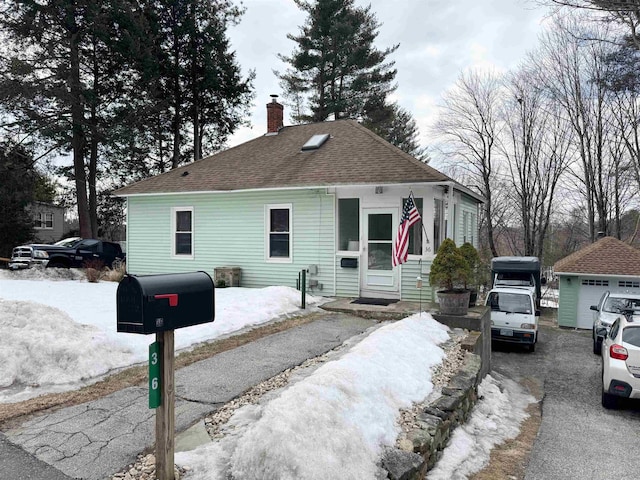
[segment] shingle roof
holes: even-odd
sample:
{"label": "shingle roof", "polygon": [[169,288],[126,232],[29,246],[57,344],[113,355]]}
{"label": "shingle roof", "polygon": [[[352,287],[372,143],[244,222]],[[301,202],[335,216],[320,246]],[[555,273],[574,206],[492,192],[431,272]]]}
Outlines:
{"label": "shingle roof", "polygon": [[605,275],[640,276],[640,250],[633,247],[613,237],[604,237],[596,242],[558,261],[554,266],[555,273],[573,273]]}
{"label": "shingle roof", "polygon": [[[230,149],[170,171],[121,188],[114,193],[121,196],[160,193],[216,191],[294,187],[435,182],[446,182],[452,179],[387,142],[353,120],[339,120],[312,124],[283,127],[276,135],[265,135]],[[315,134],[329,134],[330,138],[318,150],[302,151],[302,146]]]}

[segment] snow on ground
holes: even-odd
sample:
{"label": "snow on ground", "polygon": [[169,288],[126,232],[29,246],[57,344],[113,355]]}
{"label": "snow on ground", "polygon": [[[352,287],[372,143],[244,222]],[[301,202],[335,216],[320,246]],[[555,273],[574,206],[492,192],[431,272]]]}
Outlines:
{"label": "snow on ground", "polygon": [[[315,480],[330,478],[363,480],[379,478],[379,460],[385,446],[393,446],[400,430],[397,422],[400,410],[427,398],[433,389],[429,372],[433,366],[440,363],[444,353],[438,345],[448,338],[447,328],[435,321],[429,314],[422,313],[379,328],[338,359],[325,364],[311,374],[257,405],[249,405],[238,409],[224,430],[225,437],[191,451],[176,454],[176,463],[191,467],[189,480],[214,480],[252,478]],[[484,467],[492,446],[517,435],[519,423],[527,416],[523,409],[534,399],[525,394],[516,383],[496,375],[487,377],[479,387],[481,397],[463,434],[454,433],[450,444],[429,478],[464,478]]]}
{"label": "snow on ground", "polygon": [[455,430],[441,458],[427,476],[428,480],[439,480],[464,479],[468,476],[482,469],[488,462],[492,448],[508,439],[514,438],[518,435],[521,422],[529,416],[525,411],[529,404],[535,402],[535,398],[524,392],[523,388],[515,382],[495,372],[486,377],[478,388],[479,399],[468,422]]}
{"label": "snow on ground", "polygon": [[355,346],[339,360],[326,363],[309,376],[283,391],[280,396],[263,405],[241,409],[233,418],[237,434],[226,436],[225,440],[179,456],[178,461],[195,468],[194,480],[225,479],[230,472],[234,478],[324,479],[329,478],[354,479],[374,479],[383,445],[393,445],[400,430],[396,422],[400,410],[426,398],[432,392],[430,369],[442,361],[444,353],[437,345],[449,339],[448,328],[437,322],[428,314],[416,315],[379,328]]}
{"label": "snow on ground", "polygon": [[[72,269],[62,273],[32,270],[17,272],[0,271],[0,362],[3,366],[0,376],[0,402],[18,401],[48,392],[74,389],[86,382],[115,369],[147,361],[148,345],[156,340],[153,335],[141,335],[116,332],[116,297],[117,283],[110,282],[90,283],[82,280],[79,271]],[[261,289],[236,288],[216,289],[215,307],[216,317],[214,322],[175,330],[176,349],[181,349],[237,331],[249,326],[262,324],[278,316],[299,312],[300,292],[288,287],[270,287]],[[307,296],[307,303],[311,305],[320,302],[320,298]],[[73,281],[64,278],[79,278]]]}
{"label": "snow on ground", "polygon": [[[192,480],[239,478],[271,478],[308,480],[330,478],[374,480],[379,473],[378,461],[383,448],[394,444],[400,430],[397,422],[400,410],[427,398],[433,389],[430,369],[441,362],[444,354],[439,345],[448,338],[448,329],[424,313],[378,328],[336,360],[324,364],[308,376],[302,376],[287,388],[264,397],[263,403],[244,407],[236,411],[227,427],[225,437],[193,451],[177,454],[176,461],[192,467]],[[154,341],[153,336],[116,333],[115,295],[117,283],[89,284],[73,270],[52,277],[48,272],[4,272],[0,271],[0,402],[15,401],[58,389],[76,389],[84,379],[94,378],[112,369],[146,361],[148,344]],[[534,400],[516,383],[495,374],[487,377],[479,387],[480,399],[467,424],[455,431],[441,459],[429,475],[430,479],[448,478],[461,479],[480,469],[488,462],[490,448],[516,435],[527,405]],[[271,287],[263,289],[229,288],[216,290],[216,319],[214,323],[176,330],[176,348],[182,348],[299,310],[300,293],[287,287]],[[321,299],[308,297],[309,304],[318,303]]]}
{"label": "snow on ground", "polygon": [[542,287],[541,304],[542,307],[548,307],[557,309],[559,305],[559,289],[554,289],[547,287]]}

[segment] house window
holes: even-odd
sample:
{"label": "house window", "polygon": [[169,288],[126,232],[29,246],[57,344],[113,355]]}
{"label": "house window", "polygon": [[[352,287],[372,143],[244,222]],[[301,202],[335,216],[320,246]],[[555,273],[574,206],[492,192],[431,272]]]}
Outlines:
{"label": "house window", "polygon": [[34,221],[36,229],[53,229],[53,213],[36,213]]}
{"label": "house window", "polygon": [[445,231],[444,206],[444,200],[435,198],[434,201],[434,223],[433,227],[434,249],[434,253],[436,253],[446,234]]}
{"label": "house window", "polygon": [[292,257],[291,252],[292,236],[292,220],[291,216],[292,208],[290,204],[285,205],[267,205],[267,258],[272,261],[285,261],[290,262]]}
{"label": "house window", "polygon": [[472,245],[475,245],[474,241],[475,239],[474,233],[475,233],[477,227],[476,226],[476,214],[471,213],[470,216],[470,229],[469,240]]}
{"label": "house window", "polygon": [[607,280],[586,279],[585,279],[583,279],[581,283],[586,286],[609,286],[609,281]]}
{"label": "house window", "polygon": [[619,281],[618,284],[619,287],[626,288],[640,288],[640,282],[632,281]]}
{"label": "house window", "polygon": [[346,198],[338,200],[339,232],[339,250],[344,251],[359,251],[359,198]]}
{"label": "house window", "polygon": [[193,258],[193,207],[176,207],[172,209],[172,219],[173,225],[172,232],[172,250],[173,256],[183,258]]}
{"label": "house window", "polygon": [[[423,213],[423,198],[414,198],[416,206],[419,212],[421,219],[416,223],[410,227],[409,232],[408,254],[413,255],[422,255],[423,250],[422,245],[422,233],[423,225],[422,221]],[[407,198],[403,198],[402,203],[403,207],[407,199]]]}
{"label": "house window", "polygon": [[463,243],[467,242],[469,237],[468,232],[469,234],[469,212],[464,211],[462,215],[463,231]]}

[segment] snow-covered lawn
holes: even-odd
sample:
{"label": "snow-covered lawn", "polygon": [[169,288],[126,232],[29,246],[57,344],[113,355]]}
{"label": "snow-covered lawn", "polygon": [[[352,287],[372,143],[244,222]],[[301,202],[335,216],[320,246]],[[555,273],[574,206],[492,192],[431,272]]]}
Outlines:
{"label": "snow-covered lawn", "polygon": [[[448,329],[434,320],[429,314],[423,313],[378,328],[336,359],[326,363],[309,375],[263,399],[262,403],[238,409],[230,421],[232,433],[210,444],[177,456],[177,462],[193,467],[191,479],[225,479],[230,472],[236,478],[292,478],[309,480],[330,478],[375,480],[382,448],[394,444],[400,429],[397,423],[400,410],[425,399],[433,392],[430,370],[442,361],[444,353],[439,345],[448,339]],[[148,345],[155,337],[116,333],[115,296],[117,285],[113,283],[90,284],[78,277],[74,280],[52,279],[46,274],[23,272],[22,279],[10,272],[0,272],[0,401],[15,401],[53,390],[77,388],[81,383],[113,370],[146,360]],[[464,478],[487,463],[492,446],[516,435],[526,407],[534,399],[523,392],[521,387],[505,378],[488,376],[479,388],[480,399],[468,425],[457,430],[430,478]],[[299,311],[299,292],[286,287],[271,287],[262,289],[230,288],[216,290],[216,319],[214,323],[176,330],[176,346],[180,349],[250,326],[266,322],[275,317]],[[308,304],[319,303],[319,298],[307,297]]]}
{"label": "snow-covered lawn", "polygon": [[[155,341],[155,336],[121,333],[116,332],[116,282],[87,283],[75,269],[64,274],[79,279],[67,280],[47,271],[8,272],[0,270],[0,365],[0,403],[22,400],[48,392],[74,389],[114,369],[130,366],[147,360],[149,344]],[[215,322],[175,330],[175,341],[177,351],[251,326],[261,324],[280,316],[300,312],[300,292],[288,287],[269,287],[261,289],[236,288],[216,289]],[[321,302],[320,298],[307,296],[307,304],[312,305]]]}

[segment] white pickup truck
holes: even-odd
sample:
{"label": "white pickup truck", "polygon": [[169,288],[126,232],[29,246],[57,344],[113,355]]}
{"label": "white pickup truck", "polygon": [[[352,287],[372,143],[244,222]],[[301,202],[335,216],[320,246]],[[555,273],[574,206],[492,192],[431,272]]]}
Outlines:
{"label": "white pickup truck", "polygon": [[529,287],[499,287],[490,290],[487,296],[486,305],[491,308],[491,336],[493,340],[524,345],[530,352],[534,351],[538,336],[538,320],[541,312],[536,309],[535,292]]}

